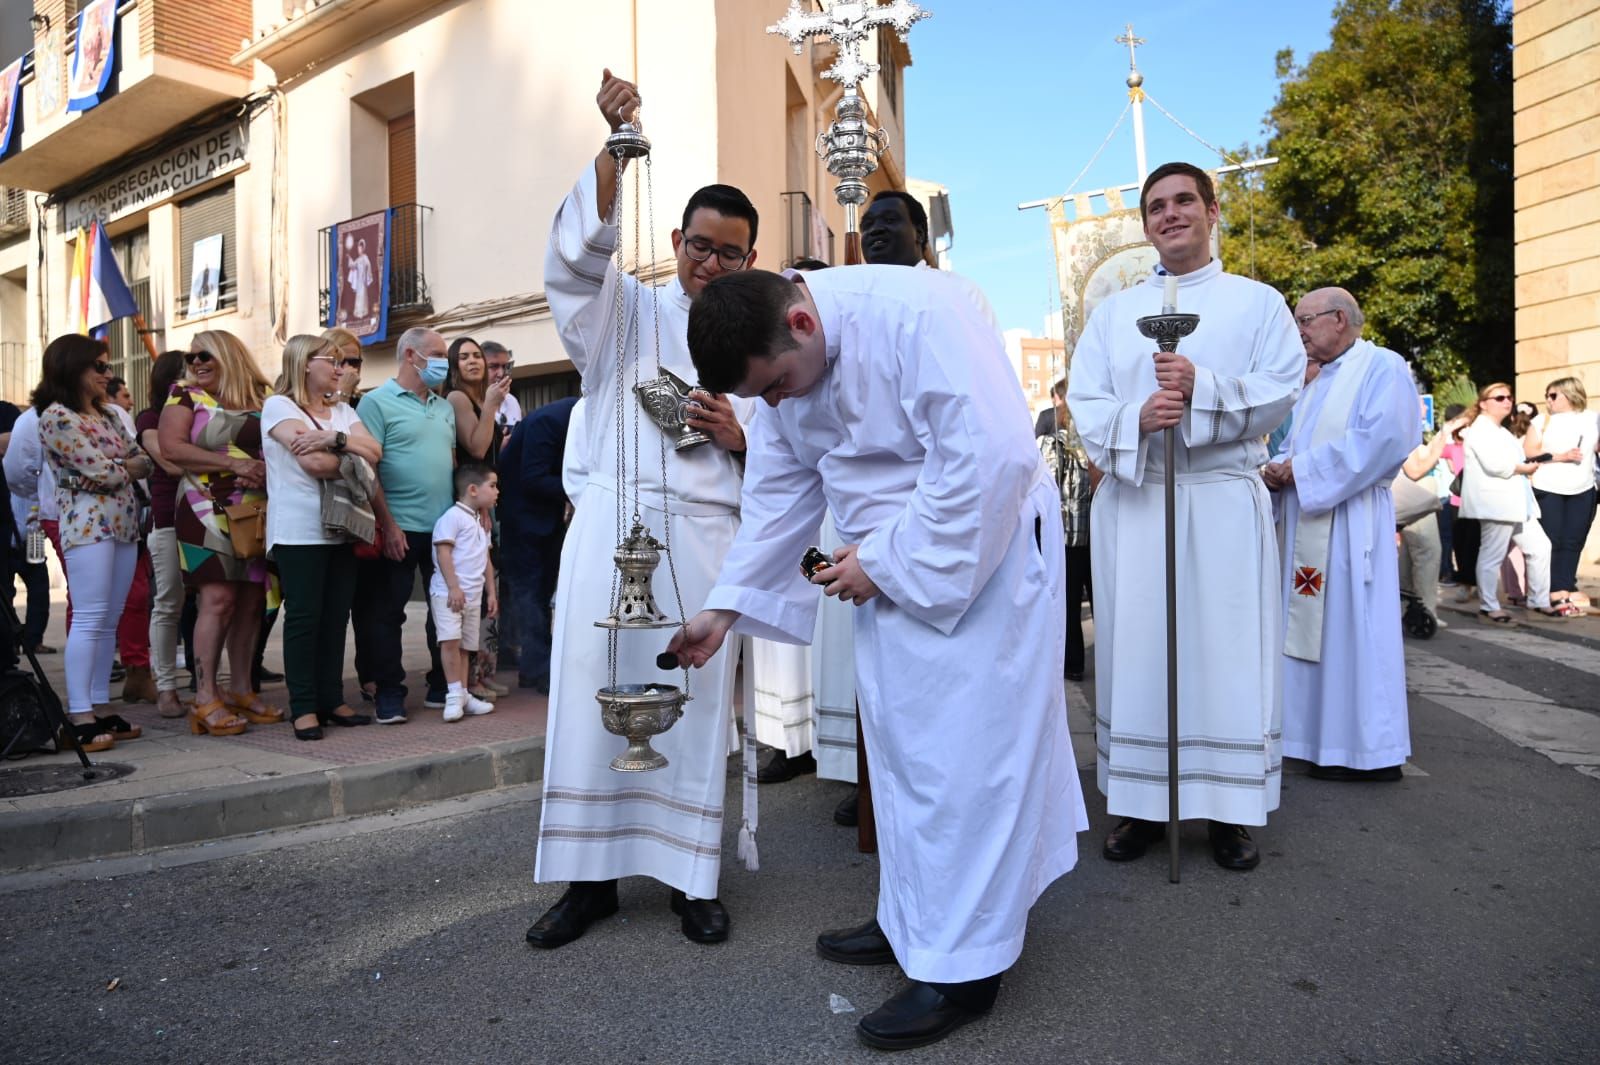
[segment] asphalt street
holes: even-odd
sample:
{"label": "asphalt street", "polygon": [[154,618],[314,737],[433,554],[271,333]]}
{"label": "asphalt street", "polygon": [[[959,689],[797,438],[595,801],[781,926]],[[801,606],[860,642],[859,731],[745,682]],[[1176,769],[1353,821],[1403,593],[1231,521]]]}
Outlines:
{"label": "asphalt street", "polygon": [[[135,861],[0,878],[0,1062],[217,1062],[847,1062],[881,1058],[855,1041],[854,1022],[900,986],[897,968],[841,968],[814,955],[815,932],[864,920],[875,900],[876,865],[829,816],[844,786],[808,778],[762,789],[760,872],[736,866],[730,816],[722,894],[734,921],[729,942],[700,947],[680,936],[663,887],[642,879],[623,882],[623,912],[560,951],[538,952],[523,943],[523,930],[560,892],[531,880],[537,787],[372,819]],[[991,1015],[936,1046],[904,1055],[918,1062],[1594,1062],[1600,1042],[1600,856],[1598,750],[1571,756],[1536,723],[1563,714],[1583,732],[1600,713],[1600,647],[1529,630],[1480,632],[1464,620],[1428,643],[1409,642],[1414,753],[1403,782],[1378,786],[1313,781],[1290,765],[1281,808],[1257,835],[1265,858],[1254,873],[1229,873],[1211,863],[1202,824],[1186,826],[1184,882],[1168,884],[1164,854],[1121,866],[1102,860],[1098,846],[1112,823],[1086,771],[1091,830],[1080,837],[1080,866],[1047,891],[1032,914],[1027,947]],[[1079,765],[1093,766],[1081,695],[1074,698]]]}

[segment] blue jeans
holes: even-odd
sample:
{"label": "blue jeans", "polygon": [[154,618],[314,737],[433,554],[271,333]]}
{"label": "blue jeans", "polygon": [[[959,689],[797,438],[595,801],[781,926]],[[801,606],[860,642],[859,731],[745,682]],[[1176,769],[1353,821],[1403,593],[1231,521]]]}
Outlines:
{"label": "blue jeans", "polygon": [[[361,668],[369,670],[380,694],[398,693],[402,698],[406,692],[402,632],[406,619],[406,606],[410,599],[419,573],[425,588],[433,573],[431,532],[406,531],[407,553],[402,561],[396,562],[384,557],[372,562],[371,580],[364,594],[357,594],[353,612],[355,633]],[[444,691],[445,685],[431,609],[426,620],[425,635],[430,657],[430,667],[426,680],[430,692]]]}
{"label": "blue jeans", "polygon": [[510,587],[513,614],[520,643],[518,663],[519,682],[548,682],[551,668],[552,636],[552,601],[559,571],[562,530],[552,535],[508,537],[502,555],[507,564],[504,575]]}

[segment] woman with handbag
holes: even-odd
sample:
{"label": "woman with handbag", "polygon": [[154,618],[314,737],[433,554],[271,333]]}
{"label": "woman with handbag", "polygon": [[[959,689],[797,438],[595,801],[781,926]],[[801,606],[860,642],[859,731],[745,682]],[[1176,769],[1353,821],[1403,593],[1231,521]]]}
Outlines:
{"label": "woman with handbag", "polygon": [[[196,589],[199,603],[194,638],[197,680],[195,705],[189,715],[191,732],[233,736],[244,731],[247,723],[266,724],[284,721],[285,711],[268,705],[250,690],[251,668],[265,609],[277,607],[277,578],[265,555],[265,522],[267,506],[260,412],[270,387],[242,342],[223,330],[196,333],[185,359],[188,373],[177,384],[161,415],[158,434],[163,459],[184,470],[174,521],[185,584]],[[232,691],[220,687],[218,674],[223,647],[227,647]]]}
{"label": "woman with handbag", "polygon": [[1525,453],[1530,459],[1547,454],[1551,457],[1532,474],[1531,483],[1540,511],[1540,522],[1552,542],[1551,605],[1569,616],[1582,614],[1585,601],[1577,591],[1577,565],[1595,513],[1597,424],[1595,414],[1587,410],[1587,393],[1577,377],[1564,377],[1551,382],[1544,391],[1549,413],[1534,418],[1523,440]]}
{"label": "woman with handbag", "polygon": [[1528,581],[1527,608],[1552,619],[1564,616],[1549,604],[1550,542],[1538,521],[1539,509],[1527,477],[1539,467],[1526,459],[1521,442],[1504,426],[1513,409],[1512,389],[1507,383],[1492,383],[1481,390],[1478,402],[1466,413],[1473,421],[1463,436],[1465,460],[1462,476],[1461,517],[1480,521],[1481,539],[1477,563],[1477,581],[1481,605],[1478,620],[1499,625],[1513,625],[1510,615],[1501,608],[1498,597],[1501,566],[1512,543],[1521,548],[1526,562]]}
{"label": "woman with handbag", "polygon": [[345,639],[355,588],[354,542],[376,531],[369,506],[360,516],[360,503],[341,503],[346,472],[360,482],[363,473],[351,467],[364,462],[368,475],[383,451],[341,396],[345,368],[339,347],[317,336],[296,335],[285,346],[281,375],[262,412],[268,497],[267,547],[278,567],[284,590],[283,653],[295,736],[302,740],[321,740],[323,725],[357,726],[371,723],[371,716],[356,713],[345,702],[343,692]]}
{"label": "woman with handbag", "polygon": [[70,333],[53,341],[43,356],[44,376],[33,397],[44,457],[55,477],[55,499],[59,509],[59,538],[75,613],[65,652],[69,718],[79,743],[87,751],[106,750],[117,740],[137,738],[141,731],[116,715],[96,717],[94,705],[107,703],[117,627],[138,560],[140,498],[135,483],[150,474],[151,463],[110,407],[106,388],[111,377],[107,346],[101,341]]}

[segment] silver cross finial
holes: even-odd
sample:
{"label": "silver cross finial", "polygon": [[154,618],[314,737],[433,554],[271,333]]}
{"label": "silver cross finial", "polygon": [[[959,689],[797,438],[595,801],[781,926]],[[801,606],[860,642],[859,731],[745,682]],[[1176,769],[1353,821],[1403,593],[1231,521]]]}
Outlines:
{"label": "silver cross finial", "polygon": [[1130,69],[1136,69],[1136,57],[1135,48],[1148,42],[1144,39],[1135,36],[1130,22],[1126,27],[1125,34],[1114,39],[1116,43],[1128,45],[1130,57]]}
{"label": "silver cross finial", "polygon": [[767,32],[785,37],[798,55],[808,37],[827,37],[840,47],[834,63],[822,76],[837,82],[849,90],[857,88],[860,82],[878,71],[879,65],[862,59],[859,49],[869,32],[880,27],[892,27],[902,42],[906,40],[912,25],[932,14],[911,0],[889,0],[885,4],[872,0],[856,0],[835,3],[816,12],[805,12],[800,0],[791,0],[787,12],[777,23],[767,28]]}

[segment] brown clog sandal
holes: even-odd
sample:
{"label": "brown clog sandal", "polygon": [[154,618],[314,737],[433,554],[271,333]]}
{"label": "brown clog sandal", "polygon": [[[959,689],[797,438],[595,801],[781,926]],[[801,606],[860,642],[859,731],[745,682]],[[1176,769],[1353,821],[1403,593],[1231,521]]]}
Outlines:
{"label": "brown clog sandal", "polygon": [[238,735],[246,731],[247,721],[230,713],[220,722],[211,722],[208,717],[219,710],[228,711],[228,705],[219,699],[193,706],[188,713],[188,719],[192,735],[208,734],[216,736]]}
{"label": "brown clog sandal", "polygon": [[221,696],[222,701],[231,709],[251,723],[260,725],[278,723],[286,719],[286,712],[263,701],[254,693],[245,693],[223,692]]}
{"label": "brown clog sandal", "polygon": [[58,750],[80,748],[86,753],[94,753],[111,749],[114,745],[114,736],[103,727],[98,719],[94,722],[71,725],[72,737],[68,737],[66,730],[61,730],[57,740]]}
{"label": "brown clog sandal", "polygon": [[128,723],[122,716],[115,714],[97,716],[95,720],[101,731],[110,733],[116,741],[121,742],[140,738],[142,734],[142,727]]}

